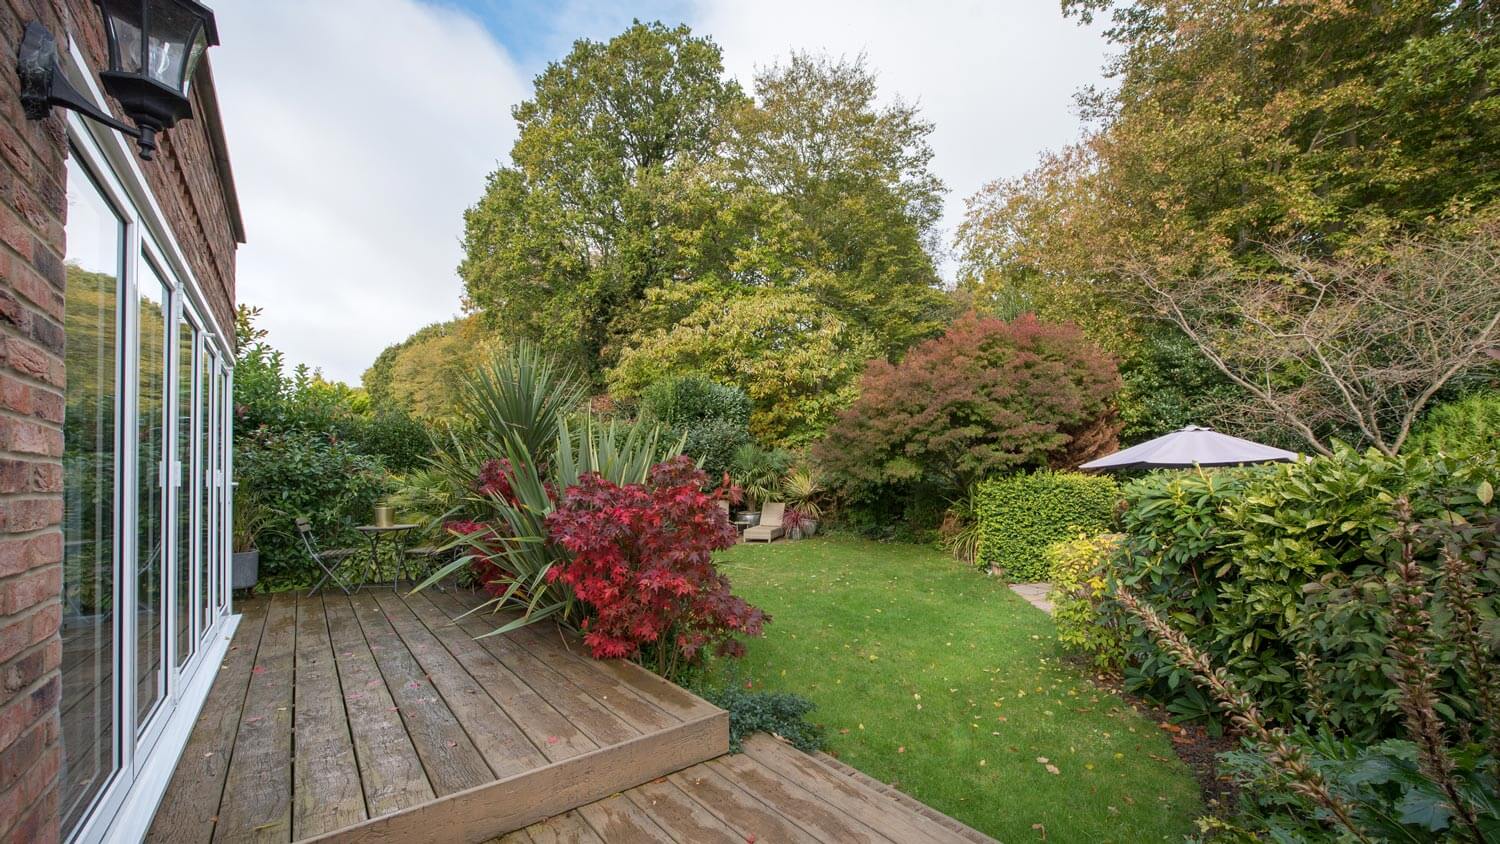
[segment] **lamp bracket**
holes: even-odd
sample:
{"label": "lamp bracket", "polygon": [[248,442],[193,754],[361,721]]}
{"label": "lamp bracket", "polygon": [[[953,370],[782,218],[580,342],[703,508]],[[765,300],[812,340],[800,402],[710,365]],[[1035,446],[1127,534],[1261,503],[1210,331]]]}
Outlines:
{"label": "lamp bracket", "polygon": [[152,127],[135,127],[116,119],[90,103],[66,78],[60,70],[55,39],[48,29],[37,21],[30,21],[26,26],[17,59],[17,69],[21,91],[20,97],[27,119],[38,120],[47,117],[53,106],[60,106],[77,112],[137,140],[141,159],[152,160],[156,148],[155,131]]}

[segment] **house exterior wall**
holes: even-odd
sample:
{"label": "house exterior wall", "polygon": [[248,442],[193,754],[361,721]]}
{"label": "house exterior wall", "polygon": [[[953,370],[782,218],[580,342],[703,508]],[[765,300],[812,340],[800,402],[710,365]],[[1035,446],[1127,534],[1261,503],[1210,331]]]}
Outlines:
{"label": "house exterior wall", "polygon": [[[14,61],[25,25],[35,19],[49,28],[64,51],[71,36],[95,73],[106,63],[102,22],[93,0],[0,0],[0,159],[0,841],[48,842],[59,839],[60,697],[63,475],[64,349],[66,170],[67,145],[60,110],[41,122],[26,120],[20,100]],[[140,162],[146,178],[195,275],[214,318],[225,331],[233,331],[235,248],[242,239],[218,124],[201,119],[206,109],[217,115],[206,70],[195,88],[194,117],[162,135],[156,161]]]}

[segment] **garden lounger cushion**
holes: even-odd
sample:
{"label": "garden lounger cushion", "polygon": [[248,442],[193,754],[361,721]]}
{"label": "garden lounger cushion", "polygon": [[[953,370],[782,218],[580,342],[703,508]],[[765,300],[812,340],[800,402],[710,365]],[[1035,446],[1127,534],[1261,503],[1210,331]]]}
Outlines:
{"label": "garden lounger cushion", "polygon": [[785,503],[768,503],[763,506],[759,524],[753,527],[747,528],[744,534],[745,541],[760,541],[769,542],[784,536],[783,520],[785,509]]}

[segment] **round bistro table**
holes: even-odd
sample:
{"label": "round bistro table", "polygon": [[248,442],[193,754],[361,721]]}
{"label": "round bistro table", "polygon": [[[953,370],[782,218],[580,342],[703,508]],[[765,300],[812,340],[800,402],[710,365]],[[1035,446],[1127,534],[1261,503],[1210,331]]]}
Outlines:
{"label": "round bistro table", "polygon": [[378,581],[380,576],[379,569],[379,546],[382,538],[388,536],[398,544],[397,558],[391,584],[393,590],[397,589],[400,577],[405,571],[404,555],[401,551],[398,541],[401,535],[420,526],[414,523],[401,523],[387,526],[369,525],[356,526],[356,530],[367,536],[371,549],[371,560],[369,576],[356,586],[356,591],[367,585],[372,581]]}

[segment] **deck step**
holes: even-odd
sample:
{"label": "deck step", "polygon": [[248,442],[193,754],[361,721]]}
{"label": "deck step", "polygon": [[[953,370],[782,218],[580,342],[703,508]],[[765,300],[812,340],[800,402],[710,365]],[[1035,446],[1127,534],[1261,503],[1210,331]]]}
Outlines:
{"label": "deck step", "polygon": [[488,783],[307,840],[327,844],[353,844],[357,842],[484,841],[569,811],[728,753],[729,729],[728,714],[722,710],[617,744],[610,745],[507,778]]}
{"label": "deck step", "polygon": [[929,819],[950,830],[961,837],[979,844],[993,844],[994,839],[938,811],[893,787],[881,782],[825,753],[819,752],[812,755],[814,759],[836,773],[848,777],[856,783],[881,794],[908,809]]}

